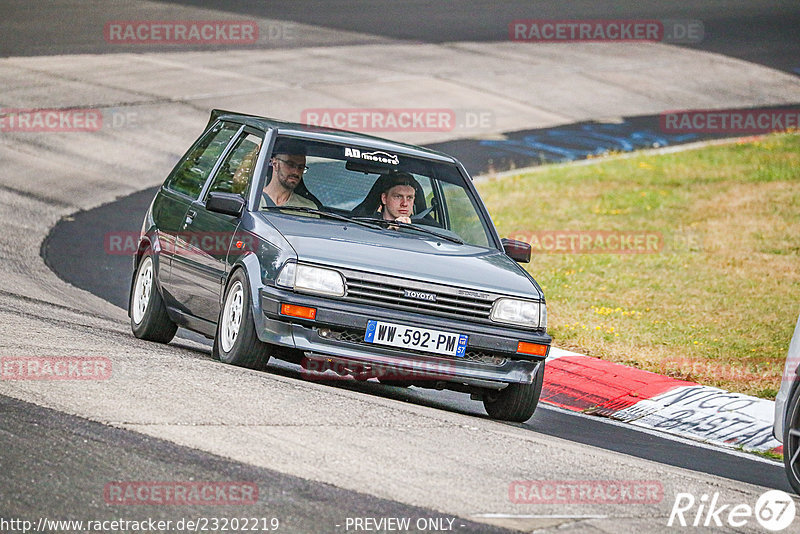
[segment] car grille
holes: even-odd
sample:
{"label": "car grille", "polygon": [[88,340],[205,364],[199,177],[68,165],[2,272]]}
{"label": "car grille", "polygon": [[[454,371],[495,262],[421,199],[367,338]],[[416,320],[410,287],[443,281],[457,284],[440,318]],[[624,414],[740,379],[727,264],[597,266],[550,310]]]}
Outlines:
{"label": "car grille", "polygon": [[[347,291],[343,299],[350,302],[381,306],[406,311],[416,312],[463,320],[477,320],[481,322],[491,322],[489,318],[494,300],[500,296],[489,292],[464,290],[460,288],[403,279],[370,273],[346,270],[341,270],[345,276]],[[435,295],[435,301],[416,299],[405,295],[406,290],[426,293]]]}
{"label": "car grille", "polygon": [[[503,356],[484,351],[476,350],[472,350],[468,347],[463,357],[458,357],[431,353],[409,349],[397,349],[407,353],[418,354],[429,356],[452,359],[497,366],[501,366],[507,362],[507,358]],[[342,342],[373,346],[375,345],[364,340],[365,335],[364,331],[346,330],[330,330],[326,329],[325,335],[321,336],[330,339],[335,339]]]}

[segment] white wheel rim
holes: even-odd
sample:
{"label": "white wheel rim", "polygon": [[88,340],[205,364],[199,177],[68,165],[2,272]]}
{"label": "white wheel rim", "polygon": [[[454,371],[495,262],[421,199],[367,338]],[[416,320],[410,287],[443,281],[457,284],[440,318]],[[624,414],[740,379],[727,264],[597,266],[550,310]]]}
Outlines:
{"label": "white wheel rim", "polygon": [[136,324],[140,324],[143,319],[149,304],[152,291],[153,277],[153,267],[152,260],[148,255],[142,262],[140,266],[136,281],[133,298],[132,315],[133,319]]}
{"label": "white wheel rim", "polygon": [[796,477],[800,477],[800,464],[798,460],[800,457],[800,429],[790,427],[788,434],[788,443],[784,443],[784,449],[785,453],[792,453],[789,464],[794,476]]}
{"label": "white wheel rim", "polygon": [[231,350],[238,336],[242,321],[243,303],[243,297],[244,293],[242,283],[237,280],[233,284],[228,293],[225,303],[220,332],[220,342],[222,350],[227,353]]}

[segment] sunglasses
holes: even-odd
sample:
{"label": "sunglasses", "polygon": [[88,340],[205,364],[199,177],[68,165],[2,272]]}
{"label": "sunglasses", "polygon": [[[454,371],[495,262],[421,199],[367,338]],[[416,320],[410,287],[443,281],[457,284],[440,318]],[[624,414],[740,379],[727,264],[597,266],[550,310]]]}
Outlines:
{"label": "sunglasses", "polygon": [[294,163],[290,161],[281,158],[275,157],[276,160],[280,161],[286,165],[291,169],[296,169],[294,170],[301,171],[304,175],[308,171],[309,167],[307,165]]}

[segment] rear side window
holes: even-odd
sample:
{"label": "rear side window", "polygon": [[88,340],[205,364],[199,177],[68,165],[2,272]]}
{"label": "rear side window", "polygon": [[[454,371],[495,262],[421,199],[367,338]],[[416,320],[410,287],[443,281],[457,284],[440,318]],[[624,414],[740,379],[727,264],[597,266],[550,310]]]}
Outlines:
{"label": "rear side window", "polygon": [[234,193],[246,197],[252,174],[261,146],[261,138],[251,133],[244,133],[235,143],[232,149],[221,165],[208,192],[217,192]]}
{"label": "rear side window", "polygon": [[166,186],[170,189],[187,195],[193,198],[197,198],[211,171],[222,153],[235,133],[240,129],[239,125],[223,123],[217,125],[203,136],[200,141],[184,158],[167,181]]}

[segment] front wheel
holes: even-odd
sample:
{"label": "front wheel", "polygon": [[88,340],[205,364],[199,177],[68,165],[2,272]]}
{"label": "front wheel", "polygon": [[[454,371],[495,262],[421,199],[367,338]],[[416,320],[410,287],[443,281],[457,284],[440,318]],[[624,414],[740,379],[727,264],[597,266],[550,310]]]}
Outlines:
{"label": "front wheel", "polygon": [[537,407],[543,383],[544,369],[545,365],[542,361],[537,368],[533,384],[510,384],[505,388],[499,391],[486,393],[483,400],[484,406],[489,416],[495,419],[514,422],[525,422],[532,416]]}
{"label": "front wheel", "polygon": [[138,338],[161,343],[167,343],[172,340],[177,330],[177,325],[169,318],[165,305],[156,285],[156,275],[151,251],[148,249],[144,254],[136,270],[133,292],[129,304],[129,313],[131,320],[131,328],[134,335]]}
{"label": "front wheel", "polygon": [[251,311],[249,286],[243,270],[237,270],[232,276],[226,292],[217,327],[212,355],[225,363],[253,369],[263,369],[270,357],[268,345],[262,342],[256,335],[254,322]]}
{"label": "front wheel", "polygon": [[800,493],[800,387],[796,387],[788,401],[785,409],[786,417],[784,423],[783,448],[785,470],[790,484],[796,493]]}

